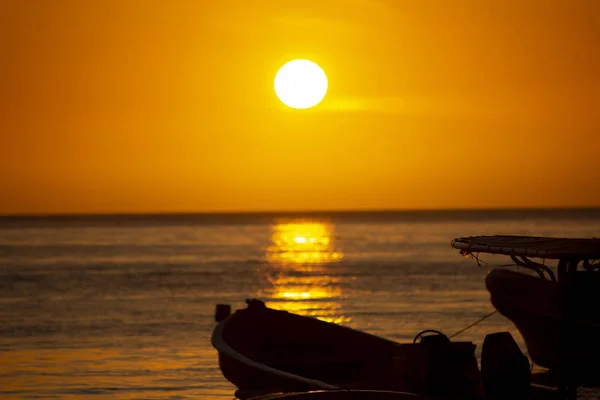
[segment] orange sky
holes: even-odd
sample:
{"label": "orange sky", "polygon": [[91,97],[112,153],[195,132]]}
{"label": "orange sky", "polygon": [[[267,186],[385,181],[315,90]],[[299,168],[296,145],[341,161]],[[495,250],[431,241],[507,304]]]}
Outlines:
{"label": "orange sky", "polygon": [[[296,210],[600,206],[600,1],[420,1],[378,0],[236,1],[223,2],[136,0],[0,0],[0,214],[28,213],[181,212]],[[288,110],[274,95],[273,79],[278,67],[292,58],[308,58],[320,64],[329,76],[329,92],[321,104],[312,110]]]}

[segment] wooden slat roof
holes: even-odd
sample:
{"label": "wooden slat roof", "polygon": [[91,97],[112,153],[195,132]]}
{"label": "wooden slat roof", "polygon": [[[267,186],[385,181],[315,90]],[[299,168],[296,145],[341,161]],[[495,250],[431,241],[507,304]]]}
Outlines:
{"label": "wooden slat roof", "polygon": [[533,257],[549,259],[586,259],[591,260],[600,259],[600,238],[563,238],[541,237],[496,235],[498,236],[474,236],[457,238],[452,241],[452,247],[468,253],[486,253]]}

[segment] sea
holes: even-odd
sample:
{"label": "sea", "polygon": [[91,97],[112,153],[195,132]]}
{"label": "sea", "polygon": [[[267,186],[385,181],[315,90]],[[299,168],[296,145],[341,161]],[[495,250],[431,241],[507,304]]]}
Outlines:
{"label": "sea", "polygon": [[[222,376],[211,341],[216,304],[230,304],[233,309],[243,308],[248,297],[262,299],[268,306],[355,328],[401,342],[410,342],[420,330],[437,329],[451,336],[493,311],[483,282],[489,269],[509,261],[499,256],[462,257],[451,245],[452,239],[463,236],[505,234],[562,237],[600,237],[600,209],[508,210],[232,214],[0,217],[0,399],[233,399],[235,387]],[[510,321],[496,313],[454,338],[476,343],[478,356],[485,334],[509,330],[526,353],[522,338]]]}

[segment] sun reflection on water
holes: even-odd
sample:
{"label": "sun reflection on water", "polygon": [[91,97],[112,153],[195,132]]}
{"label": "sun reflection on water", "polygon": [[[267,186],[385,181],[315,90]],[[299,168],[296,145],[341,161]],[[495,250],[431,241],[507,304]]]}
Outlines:
{"label": "sun reflection on water", "polygon": [[333,225],[321,222],[297,222],[295,223],[283,223],[274,225],[270,245],[267,250],[266,258],[269,264],[263,272],[264,286],[258,295],[266,299],[268,307],[292,312],[302,315],[315,317],[328,322],[341,323],[349,322],[351,318],[343,317],[340,300],[342,298],[341,277],[336,275],[332,265],[342,260],[344,254],[336,244]]}
{"label": "sun reflection on water", "polygon": [[318,264],[338,261],[342,259],[343,255],[340,251],[335,248],[335,241],[333,235],[333,226],[329,224],[313,222],[306,222],[304,223],[290,223],[278,224],[274,226],[271,245],[268,249],[267,254],[267,259],[272,263],[283,263],[306,264],[311,263]]}

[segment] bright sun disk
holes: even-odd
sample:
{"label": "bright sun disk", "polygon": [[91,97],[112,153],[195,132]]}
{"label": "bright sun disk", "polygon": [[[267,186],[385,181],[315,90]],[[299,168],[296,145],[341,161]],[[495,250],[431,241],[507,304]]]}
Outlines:
{"label": "bright sun disk", "polygon": [[302,59],[296,59],[287,63],[280,68],[275,77],[274,86],[277,97],[286,105],[292,108],[300,109],[304,109],[312,107],[318,104],[324,97],[327,91],[328,83],[325,73],[317,64],[311,61]]}

